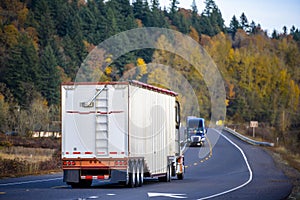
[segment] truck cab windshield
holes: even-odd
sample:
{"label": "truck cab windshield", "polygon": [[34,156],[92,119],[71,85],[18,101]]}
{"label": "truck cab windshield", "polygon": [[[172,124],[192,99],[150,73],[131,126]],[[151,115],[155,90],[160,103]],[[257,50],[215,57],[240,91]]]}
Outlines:
{"label": "truck cab windshield", "polygon": [[194,133],[198,135],[203,134],[204,132],[203,121],[199,119],[190,119],[188,122],[188,132],[190,133]]}

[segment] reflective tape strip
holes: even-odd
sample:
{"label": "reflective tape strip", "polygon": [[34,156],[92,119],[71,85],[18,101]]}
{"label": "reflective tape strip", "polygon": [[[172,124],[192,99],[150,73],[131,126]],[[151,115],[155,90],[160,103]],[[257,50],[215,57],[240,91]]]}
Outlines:
{"label": "reflective tape strip", "polygon": [[67,113],[72,114],[101,114],[105,115],[106,114],[111,114],[122,113],[125,111],[110,111],[108,112],[94,111],[83,112],[79,111],[67,111]]}
{"label": "reflective tape strip", "polygon": [[88,180],[100,180],[98,179],[102,180],[106,180],[109,179],[109,175],[103,175],[99,176],[81,176],[81,179]]}

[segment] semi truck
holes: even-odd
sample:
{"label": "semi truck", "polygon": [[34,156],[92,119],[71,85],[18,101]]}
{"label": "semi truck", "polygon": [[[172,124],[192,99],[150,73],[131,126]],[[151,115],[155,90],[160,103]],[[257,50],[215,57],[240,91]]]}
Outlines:
{"label": "semi truck", "polygon": [[63,180],[65,182],[73,187],[88,187],[92,185],[93,180],[98,180],[109,181],[115,183],[121,183],[129,187],[135,187],[144,185],[144,177],[157,178],[161,181],[169,182],[172,177],[180,179],[184,178],[184,156],[180,148],[179,128],[180,126],[180,105],[177,100],[177,93],[172,91],[137,81],[125,81],[123,82],[78,82],[62,83],[61,88],[62,146],[62,158]]}
{"label": "semi truck", "polygon": [[205,120],[206,119],[193,116],[188,116],[186,121],[186,125],[187,141],[190,147],[191,146],[203,146],[205,141],[205,135],[207,131],[205,127]]}

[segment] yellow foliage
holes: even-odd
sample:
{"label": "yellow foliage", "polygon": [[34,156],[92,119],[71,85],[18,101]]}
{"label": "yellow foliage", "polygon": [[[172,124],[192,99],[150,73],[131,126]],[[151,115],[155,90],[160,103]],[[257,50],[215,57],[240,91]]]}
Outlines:
{"label": "yellow foliage", "polygon": [[295,80],[290,80],[290,105],[292,110],[296,111],[299,105],[300,91],[299,86],[293,81]]}
{"label": "yellow foliage", "polygon": [[229,98],[231,98],[231,99],[235,97],[234,86],[234,84],[230,83],[228,84],[229,90]]}
{"label": "yellow foliage", "polygon": [[39,49],[38,46],[39,48],[38,41],[39,43],[38,33],[35,28],[31,27],[27,27],[29,28],[26,28],[26,32],[30,39],[31,38],[33,42],[33,44],[35,49],[37,50]]}
{"label": "yellow foliage", "polygon": [[18,12],[18,21],[19,25],[23,26],[26,21],[29,10],[25,7],[19,11]]}
{"label": "yellow foliage", "polygon": [[228,56],[229,60],[232,61],[234,60],[234,55],[235,53],[233,48],[232,47],[229,51]]}
{"label": "yellow foliage", "polygon": [[48,102],[45,98],[42,102],[42,104],[45,108],[46,107],[48,106]]}
{"label": "yellow foliage", "polygon": [[108,55],[105,59],[104,61],[107,63],[111,63],[112,61],[112,55]]}
{"label": "yellow foliage", "polygon": [[139,73],[140,71],[139,75],[142,76],[147,73],[147,66],[145,62],[142,58],[138,58],[137,61],[137,65],[139,68]]}
{"label": "yellow foliage", "polygon": [[143,25],[142,20],[138,19],[136,19],[136,22],[139,28],[143,27]]}
{"label": "yellow foliage", "polygon": [[94,45],[89,43],[88,41],[84,40],[83,41],[84,46],[88,52],[91,52],[94,48],[95,46]]}
{"label": "yellow foliage", "polygon": [[106,75],[110,75],[112,72],[112,68],[113,67],[109,66],[105,68],[105,71]]}
{"label": "yellow foliage", "polygon": [[226,99],[225,101],[225,105],[228,106],[229,106],[230,100]]}
{"label": "yellow foliage", "polygon": [[200,40],[200,39],[199,35],[197,31],[194,27],[190,26],[190,31],[191,29],[189,36],[190,34],[190,38],[191,36],[195,41],[199,42]]}
{"label": "yellow foliage", "polygon": [[1,102],[4,101],[4,97],[0,92],[0,100]]}
{"label": "yellow foliage", "polygon": [[18,43],[18,39],[19,33],[17,29],[14,25],[10,24],[11,25],[6,25],[4,28],[4,34],[5,38],[4,39],[5,43],[9,46],[13,46],[17,44]]}

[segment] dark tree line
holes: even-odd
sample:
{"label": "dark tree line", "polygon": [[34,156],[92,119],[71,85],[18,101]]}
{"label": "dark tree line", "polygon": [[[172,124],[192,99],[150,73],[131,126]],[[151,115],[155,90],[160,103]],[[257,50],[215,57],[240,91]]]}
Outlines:
{"label": "dark tree line", "polygon": [[[5,0],[0,3],[1,20],[0,51],[1,56],[0,81],[10,88],[17,102],[23,107],[28,107],[37,92],[43,95],[50,105],[59,103],[59,92],[58,87],[66,76],[73,81],[80,65],[88,53],[93,47],[111,36],[123,31],[138,27],[161,27],[170,28],[175,27],[183,33],[189,33],[192,25],[199,33],[211,36],[225,30],[224,23],[220,11],[212,0],[206,1],[206,9],[200,16],[194,6],[192,15],[187,11],[177,7],[178,1],[170,0],[170,8],[161,8],[158,0],[136,0],[130,5],[129,0],[112,0],[105,2],[101,0],[91,0],[87,1],[79,0],[68,1],[62,0],[32,0],[28,1],[18,0]],[[122,75],[124,66],[130,62],[136,60],[136,55],[132,54],[122,59],[116,65],[118,76]],[[148,52],[138,52],[135,54],[146,55]],[[150,61],[151,56],[147,55],[144,60]]]}

